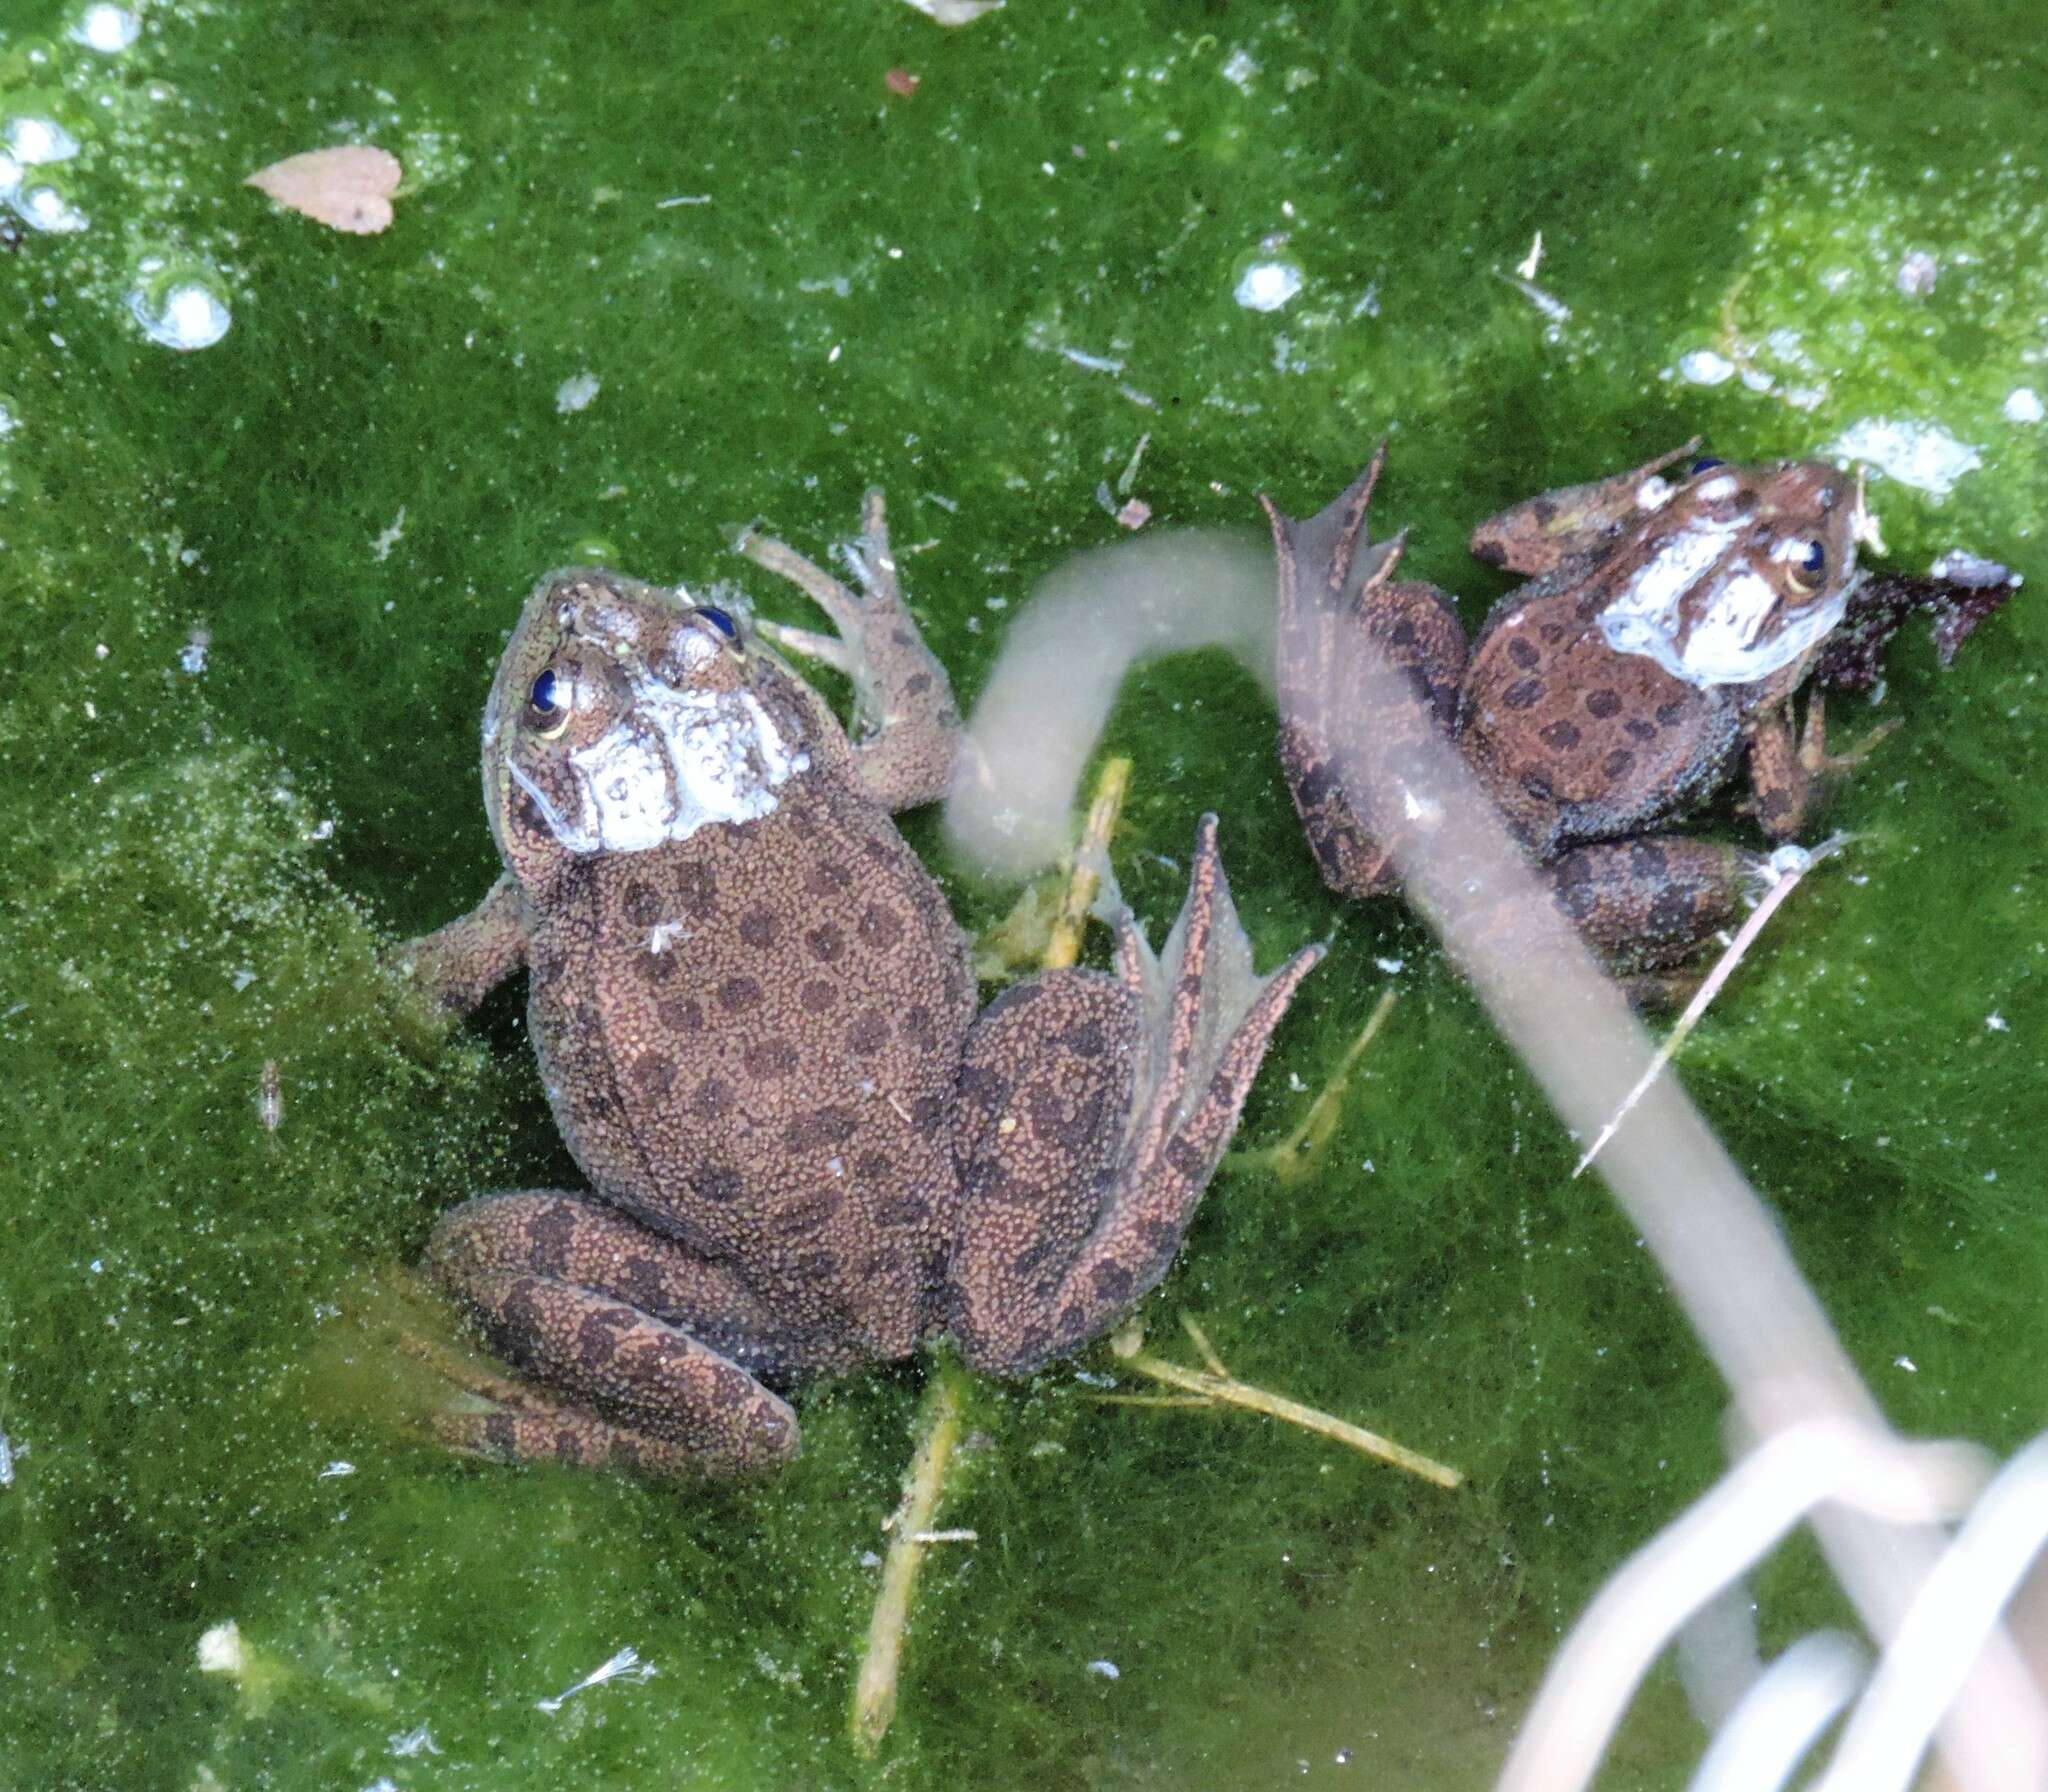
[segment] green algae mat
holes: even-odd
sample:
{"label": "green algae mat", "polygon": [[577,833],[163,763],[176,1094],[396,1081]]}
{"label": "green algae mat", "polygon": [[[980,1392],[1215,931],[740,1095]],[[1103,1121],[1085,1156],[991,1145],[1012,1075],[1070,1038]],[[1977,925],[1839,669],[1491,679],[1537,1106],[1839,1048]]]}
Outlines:
{"label": "green algae mat", "polygon": [[[785,621],[805,606],[730,552],[751,519],[820,554],[881,483],[928,638],[971,700],[1037,579],[1140,500],[1151,523],[1262,531],[1254,494],[1313,509],[1392,432],[1381,515],[1474,620],[1504,585],[1462,553],[1471,523],[1528,492],[1633,465],[1699,431],[1721,455],[1857,458],[1899,566],[1960,545],[2011,563],[2032,583],[1942,671],[1920,629],[1900,638],[1875,712],[1839,705],[1845,734],[1901,719],[1835,809],[1852,847],[1805,883],[1686,1051],[1680,1072],[1774,1210],[1867,1379],[1901,1427],[2011,1450],[2048,1422],[2042,1098],[2048,979],[2043,513],[2048,513],[2048,223],[2037,132],[2048,89],[2030,5],[1626,4],[1011,5],[951,30],[902,5],[9,3],[0,36],[0,581],[11,653],[0,701],[0,1028],[8,1225],[0,1278],[0,1784],[60,1788],[1488,1785],[1557,1637],[1614,1564],[1720,1472],[1723,1394],[1640,1248],[1424,932],[1399,909],[1330,899],[1294,827],[1258,685],[1216,653],[1158,661],[1130,679],[1106,743],[1135,762],[1117,864],[1155,931],[1177,904],[1196,816],[1211,807],[1262,966],[1312,937],[1331,941],[1249,1102],[1246,1143],[1285,1136],[1389,986],[1400,994],[1307,1175],[1227,1170],[1144,1321],[1166,1355],[1194,1316],[1236,1372],[1459,1465],[1455,1494],[1254,1416],[1106,1403],[1130,1378],[1102,1345],[1026,1384],[970,1387],[955,1491],[918,1593],[896,1724],[873,1761],[847,1741],[846,1709],[926,1372],[916,1364],[807,1391],[804,1459],[776,1481],[712,1492],[451,1459],[422,1434],[438,1390],[400,1343],[443,1317],[396,1281],[442,1211],[487,1188],[572,1184],[509,996],[444,1034],[377,970],[381,948],[474,902],[494,871],[476,784],[476,722],[502,638],[540,570],[596,556],[654,580],[732,581]],[[341,234],[242,184],[279,157],[344,143],[381,146],[403,165],[388,230]],[[1680,1786],[1702,1736],[1668,1673],[1637,1704],[1608,1783]],[[1794,1547],[1756,1582],[1767,1648],[1846,1614],[1813,1555]],[[975,928],[1015,899],[958,871],[927,816],[908,827]]]}

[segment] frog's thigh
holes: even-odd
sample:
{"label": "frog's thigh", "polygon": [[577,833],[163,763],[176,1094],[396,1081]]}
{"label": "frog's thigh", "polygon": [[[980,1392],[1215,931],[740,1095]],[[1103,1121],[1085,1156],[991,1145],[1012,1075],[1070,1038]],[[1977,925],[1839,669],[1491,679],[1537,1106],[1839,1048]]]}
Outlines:
{"label": "frog's thigh", "polygon": [[1756,888],[1761,861],[1753,854],[1725,844],[1679,836],[1650,836],[1628,841],[1600,843],[1573,848],[1544,868],[1559,906],[1594,947],[1616,969],[1630,972],[1663,969],[1689,959],[1718,931],[1741,920],[1747,895]]}
{"label": "frog's thigh", "polygon": [[727,1475],[774,1466],[798,1453],[797,1425],[791,1409],[730,1357],[670,1319],[686,1320],[740,1353],[773,1330],[772,1322],[731,1275],[596,1204],[567,1195],[531,1192],[473,1201],[444,1220],[428,1249],[428,1268],[478,1319],[495,1351],[550,1390],[511,1414],[451,1415],[440,1427],[452,1443],[484,1454],[579,1461],[626,1460],[667,1472]]}
{"label": "frog's thigh", "polygon": [[1145,978],[1127,944],[1121,980],[1071,970],[1037,977],[990,1009],[968,1040],[956,1150],[961,1160],[962,1202],[949,1294],[949,1328],[969,1365],[996,1373],[1023,1374],[1099,1335],[1165,1275],[1229,1136],[1275,1025],[1319,951],[1303,952],[1265,980],[1251,980],[1241,936],[1220,947],[1210,928],[1238,929],[1214,855],[1213,818],[1206,826],[1187,909],[1162,966],[1168,980],[1148,1011]]}
{"label": "frog's thigh", "polygon": [[967,1042],[955,1134],[963,1184],[958,1236],[951,1265],[949,1329],[969,1364],[999,1372],[1027,1367],[1057,1352],[1052,1323],[1062,1285],[1102,1215],[1114,1155],[1128,1127],[1140,1030],[1139,1002],[1121,984],[1097,973],[1067,970],[1044,974],[1007,992],[978,1021]]}

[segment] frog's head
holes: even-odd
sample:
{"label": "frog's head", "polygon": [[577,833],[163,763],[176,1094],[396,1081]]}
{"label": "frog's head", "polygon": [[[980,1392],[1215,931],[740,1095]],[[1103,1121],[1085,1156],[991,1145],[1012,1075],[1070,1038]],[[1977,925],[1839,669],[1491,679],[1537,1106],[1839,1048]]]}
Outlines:
{"label": "frog's head", "polygon": [[705,825],[751,820],[777,807],[779,786],[808,767],[806,714],[788,676],[750,646],[741,622],[727,610],[602,570],[570,569],[551,574],[535,588],[501,660],[484,717],[482,766],[485,799],[494,837],[507,867],[529,888],[571,859],[648,850],[687,838]]}
{"label": "frog's head", "polygon": [[1697,686],[1756,684],[1801,661],[1837,626],[1856,578],[1855,546],[1864,521],[1860,489],[1855,479],[1819,462],[1787,462],[1748,468],[1701,459],[1679,481],[1652,480],[1639,500],[1648,512],[1627,552],[1616,557],[1598,623],[1615,650],[1652,657],[1671,675]]}

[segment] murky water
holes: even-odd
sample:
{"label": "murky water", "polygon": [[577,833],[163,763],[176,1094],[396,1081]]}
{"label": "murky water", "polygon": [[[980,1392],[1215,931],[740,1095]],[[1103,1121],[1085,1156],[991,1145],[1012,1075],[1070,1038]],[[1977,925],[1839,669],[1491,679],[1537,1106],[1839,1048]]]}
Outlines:
{"label": "murky water", "polygon": [[[2029,10],[1985,1],[1854,18],[1815,0],[1715,7],[1010,8],[948,32],[904,6],[392,8],[355,4],[12,5],[0,29],[0,566],[17,649],[0,705],[8,886],[0,917],[12,1227],[0,1279],[0,1659],[11,1723],[2,1780],[40,1786],[790,1785],[1487,1784],[1557,1632],[1615,1561],[1717,1472],[1720,1394],[1642,1255],[1414,924],[1326,897],[1293,824],[1257,686],[1217,654],[1154,664],[1131,681],[1109,737],[1137,766],[1117,859],[1128,896],[1159,927],[1177,905],[1195,816],[1211,807],[1262,967],[1311,937],[1332,942],[1247,1111],[1250,1144],[1286,1134],[1389,984],[1401,991],[1312,1176],[1226,1173],[1146,1319],[1162,1352],[1194,1314],[1234,1369],[1459,1464],[1472,1481],[1450,1496],[1258,1420],[1101,1403],[1117,1361],[1101,1348],[1029,1386],[976,1388],[966,1469],[918,1607],[899,1719],[878,1767],[844,1741],[846,1701],[921,1380],[907,1368],[806,1395],[804,1461],[776,1484],[713,1494],[451,1462],[417,1434],[432,1387],[393,1343],[406,1298],[387,1283],[447,1206],[484,1188],[568,1182],[509,998],[451,1038],[413,1018],[373,966],[379,945],[467,907],[493,870],[475,783],[476,721],[499,645],[536,573],[592,550],[649,579],[740,584],[769,616],[814,620],[728,548],[750,518],[820,553],[880,482],[928,638],[971,697],[1034,582],[1072,549],[1123,538],[1116,507],[1261,538],[1255,492],[1308,509],[1394,433],[1381,513],[1475,619],[1502,585],[1461,550],[1470,523],[1529,491],[1636,463],[1700,430],[1722,454],[1858,453],[1899,563],[1966,545],[2035,581],[1944,675],[1917,638],[1896,651],[1881,710],[1904,719],[1838,808],[1854,849],[1804,886],[1686,1055],[1686,1078],[1767,1195],[1881,1399],[1904,1426],[2009,1447],[2041,1426],[2045,916],[2042,561],[2048,252]],[[285,154],[361,141],[405,164],[388,233],[338,236],[241,184]],[[1614,1784],[1679,1785],[1699,1735],[1665,1679],[1627,1732]],[[1836,1611],[1797,1554],[1761,1580],[1767,1644]],[[954,877],[962,920],[990,923],[1015,894]],[[629,1647],[640,1665],[542,1708]]]}

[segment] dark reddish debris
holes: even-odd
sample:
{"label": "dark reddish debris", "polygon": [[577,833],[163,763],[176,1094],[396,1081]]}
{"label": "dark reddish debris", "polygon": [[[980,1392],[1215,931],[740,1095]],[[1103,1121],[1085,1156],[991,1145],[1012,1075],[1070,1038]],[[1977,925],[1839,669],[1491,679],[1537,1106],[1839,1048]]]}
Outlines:
{"label": "dark reddish debris", "polygon": [[2009,601],[2023,581],[2005,566],[1956,550],[1939,559],[1926,577],[1878,573],[1850,594],[1843,620],[1823,650],[1813,676],[1821,687],[1867,691],[1878,682],[1884,650],[1909,617],[1919,610],[1934,615],[1932,635],[1939,663],[1946,668],[1965,639]]}

